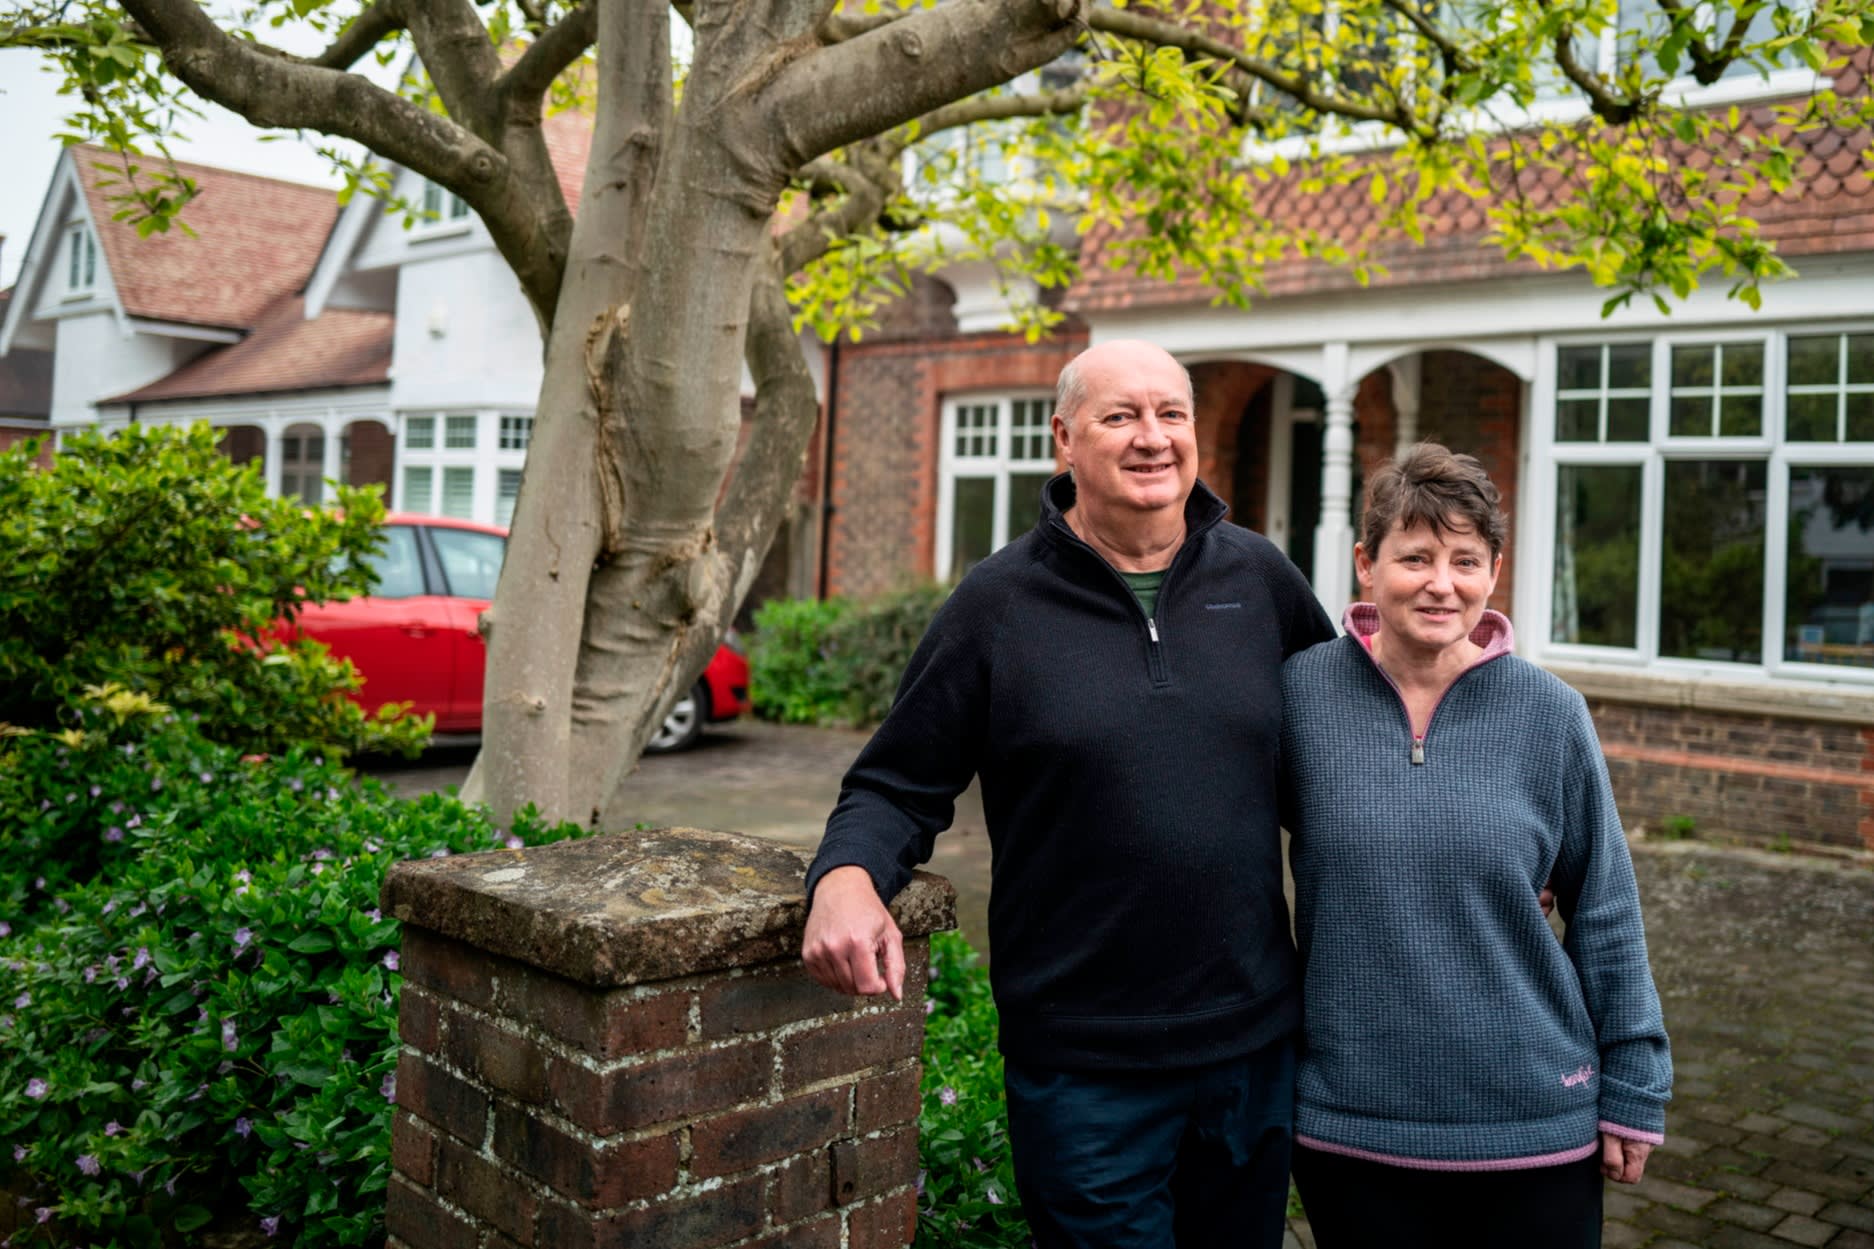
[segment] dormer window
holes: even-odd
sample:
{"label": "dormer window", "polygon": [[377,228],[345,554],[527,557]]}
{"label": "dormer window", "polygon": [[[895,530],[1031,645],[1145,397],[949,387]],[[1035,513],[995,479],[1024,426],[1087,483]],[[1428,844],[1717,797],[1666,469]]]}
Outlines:
{"label": "dormer window", "polygon": [[95,289],[97,262],[97,247],[95,235],[85,223],[77,223],[68,230],[66,238],[67,268],[67,295],[89,294]]}
{"label": "dormer window", "polygon": [[459,195],[432,181],[426,179],[423,186],[422,205],[424,215],[423,228],[441,228],[466,222],[470,214],[470,207]]}

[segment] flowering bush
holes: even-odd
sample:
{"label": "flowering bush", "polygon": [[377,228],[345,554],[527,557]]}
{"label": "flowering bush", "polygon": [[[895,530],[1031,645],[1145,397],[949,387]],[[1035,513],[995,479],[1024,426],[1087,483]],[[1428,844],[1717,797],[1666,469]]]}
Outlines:
{"label": "flowering bush", "polygon": [[938,1249],[1025,1249],[1032,1242],[1015,1187],[1008,1143],[1002,1060],[997,1048],[997,1017],[986,970],[964,939],[950,932],[932,935],[920,1125],[920,1216],[917,1244]]}
{"label": "flowering bush", "polygon": [[398,924],[375,910],[387,866],[403,858],[535,843],[567,833],[522,818],[506,835],[451,798],[399,801],[304,748],[265,758],[204,741],[186,720],[150,712],[115,724],[91,721],[78,740],[35,736],[0,742],[0,852],[11,890],[0,923],[0,1169],[15,1167],[11,1188],[29,1197],[27,1222],[11,1242],[135,1246],[197,1241],[211,1230],[248,1230],[316,1247],[381,1241],[395,1053]]}
{"label": "flowering bush", "polygon": [[338,487],[333,508],[309,508],[294,499],[269,498],[256,468],[236,466],[216,449],[217,430],[135,425],[114,434],[68,434],[48,470],[33,466],[31,443],[0,454],[0,723],[48,731],[65,727],[85,685],[117,684],[201,716],[204,735],[251,750],[280,751],[295,743],[318,743],[324,750],[413,749],[429,734],[427,721],[387,714],[368,715],[344,696],[359,689],[355,670],[309,641],[286,646],[270,640],[270,629],[306,601],[349,598],[372,586],[371,556],[381,543],[382,502],[374,490]]}

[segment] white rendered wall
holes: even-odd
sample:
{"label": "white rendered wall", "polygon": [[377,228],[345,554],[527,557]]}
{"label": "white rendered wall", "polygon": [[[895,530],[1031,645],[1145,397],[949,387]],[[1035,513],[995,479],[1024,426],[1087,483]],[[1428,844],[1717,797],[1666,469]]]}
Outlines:
{"label": "white rendered wall", "polygon": [[542,345],[537,322],[510,269],[492,246],[438,258],[407,261],[399,271],[391,398],[398,411],[450,408],[506,408],[533,411],[543,374]]}
{"label": "white rendered wall", "polygon": [[51,421],[55,426],[96,422],[96,401],[125,393],[155,381],[210,348],[212,344],[136,332],[125,333],[113,312],[101,310],[63,318],[56,323]]}

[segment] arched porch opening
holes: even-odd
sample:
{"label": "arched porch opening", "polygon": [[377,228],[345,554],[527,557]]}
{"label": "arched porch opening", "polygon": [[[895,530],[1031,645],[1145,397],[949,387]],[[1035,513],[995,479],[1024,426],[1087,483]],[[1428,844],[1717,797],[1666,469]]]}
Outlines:
{"label": "arched porch opening", "polygon": [[340,434],[339,480],[348,486],[380,485],[387,509],[395,506],[393,478],[396,445],[394,434],[386,422],[367,418],[352,421],[345,425]]}

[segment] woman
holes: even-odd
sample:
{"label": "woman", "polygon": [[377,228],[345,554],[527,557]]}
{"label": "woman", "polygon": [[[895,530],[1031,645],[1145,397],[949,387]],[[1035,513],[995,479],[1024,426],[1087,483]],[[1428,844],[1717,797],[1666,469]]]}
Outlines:
{"label": "woman", "polygon": [[[1347,610],[1344,636],[1292,657],[1284,671],[1283,757],[1305,1004],[1297,1088],[1295,1176],[1320,1249],[1456,1244],[1524,1248],[1600,1245],[1602,1177],[1634,1184],[1661,1135],[1670,1082],[1669,1048],[1647,959],[1633,870],[1592,723],[1579,693],[1513,654],[1510,621],[1485,607],[1500,570],[1506,529],[1497,491],[1475,459],[1422,443],[1371,479],[1355,566],[1366,599]],[[1537,897],[1549,885],[1568,927],[1558,943]]]}

